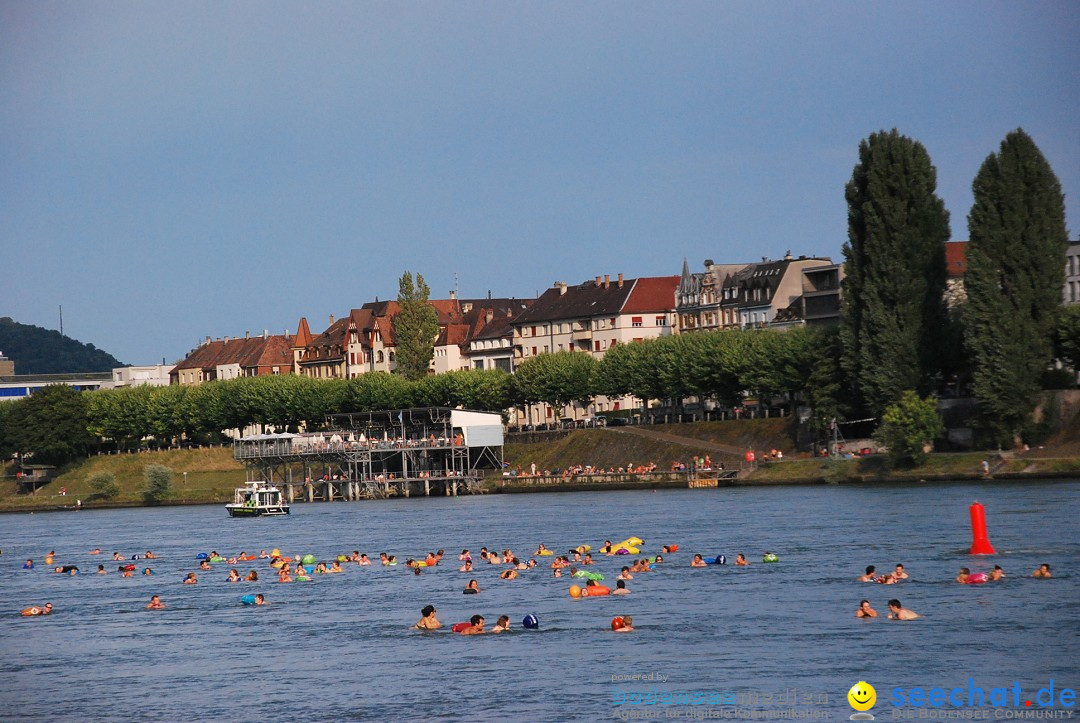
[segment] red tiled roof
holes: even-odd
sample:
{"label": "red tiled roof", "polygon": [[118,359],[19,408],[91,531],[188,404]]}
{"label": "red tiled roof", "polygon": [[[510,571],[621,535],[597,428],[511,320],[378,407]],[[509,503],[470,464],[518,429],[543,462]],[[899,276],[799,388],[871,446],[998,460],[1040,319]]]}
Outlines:
{"label": "red tiled roof", "polygon": [[298,325],[297,332],[293,340],[293,345],[296,347],[304,347],[311,343],[312,337],[306,317],[301,317]]}
{"label": "red tiled roof", "polygon": [[187,357],[174,367],[173,372],[185,369],[211,369],[223,365],[236,364],[243,368],[279,365],[291,365],[291,340],[287,337],[279,335],[275,336],[227,339],[221,339],[207,342],[190,353]]}
{"label": "red tiled roof", "polygon": [[946,243],[946,254],[947,278],[962,278],[966,273],[966,252],[968,241],[951,241]]}
{"label": "red tiled roof", "polygon": [[645,277],[637,279],[630,295],[622,309],[622,313],[648,313],[675,310],[675,297],[680,281],[680,276],[666,276],[664,277]]}

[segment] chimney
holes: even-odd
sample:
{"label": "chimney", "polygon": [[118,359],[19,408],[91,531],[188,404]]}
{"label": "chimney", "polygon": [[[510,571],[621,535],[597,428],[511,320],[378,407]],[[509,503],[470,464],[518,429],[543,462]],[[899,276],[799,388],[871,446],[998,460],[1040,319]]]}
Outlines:
{"label": "chimney", "polygon": [[604,278],[604,288],[606,289],[610,288],[610,275],[605,273]]}
{"label": "chimney", "polygon": [[262,336],[263,338],[267,338],[268,336],[268,330],[266,329],[263,330]]}
{"label": "chimney", "polygon": [[787,250],[787,251],[784,257],[784,260],[789,261],[793,258],[790,250]]}
{"label": "chimney", "polygon": [[560,281],[556,281],[554,285],[555,288],[559,289],[560,295],[564,295],[567,290],[567,284]]}
{"label": "chimney", "polygon": [[713,264],[713,260],[711,259],[706,259],[704,262],[704,266],[707,268],[712,266]]}
{"label": "chimney", "polygon": [[494,313],[492,309],[486,309],[485,316],[485,323],[491,323],[493,319]]}
{"label": "chimney", "polygon": [[602,276],[598,275],[595,278],[595,285],[596,287],[600,287],[601,283],[601,277]]}
{"label": "chimney", "polygon": [[335,321],[334,315],[330,313],[329,318],[329,325],[333,325]]}
{"label": "chimney", "polygon": [[452,290],[451,290],[449,294],[450,301],[451,300],[455,300],[456,298],[456,291]]}
{"label": "chimney", "polygon": [[226,336],[222,338],[226,344],[230,342],[230,337]]}
{"label": "chimney", "polygon": [[617,284],[618,288],[622,288],[623,287],[624,279],[623,273],[619,273],[617,279]]}
{"label": "chimney", "polygon": [[490,300],[492,297],[492,291],[489,289],[487,293],[487,298]]}
{"label": "chimney", "polygon": [[246,330],[245,333],[245,339],[250,339],[250,330]]}

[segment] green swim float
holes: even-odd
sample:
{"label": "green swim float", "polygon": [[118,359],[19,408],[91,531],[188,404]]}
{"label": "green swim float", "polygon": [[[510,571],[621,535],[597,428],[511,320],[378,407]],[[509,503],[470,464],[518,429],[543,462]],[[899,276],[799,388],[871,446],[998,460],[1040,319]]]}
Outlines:
{"label": "green swim float", "polygon": [[762,562],[765,563],[776,563],[780,561],[777,555],[772,553],[767,553],[763,555]]}

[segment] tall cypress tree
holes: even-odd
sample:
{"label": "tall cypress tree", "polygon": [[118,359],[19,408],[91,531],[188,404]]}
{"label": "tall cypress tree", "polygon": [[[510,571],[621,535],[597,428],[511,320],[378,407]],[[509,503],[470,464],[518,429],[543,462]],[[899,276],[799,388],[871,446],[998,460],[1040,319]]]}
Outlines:
{"label": "tall cypress tree", "polygon": [[998,152],[987,157],[973,183],[974,203],[968,218],[970,238],[965,279],[968,302],[965,311],[966,345],[973,359],[973,391],[979,402],[979,421],[998,443],[1008,442],[1019,434],[1031,414],[1042,375],[1053,355],[1053,337],[1061,304],[1067,243],[1063,194],[1057,177],[1032,139],[1021,128],[1006,135]]}
{"label": "tall cypress tree", "polygon": [[845,274],[841,332],[842,366],[866,410],[877,417],[907,389],[925,393],[932,391],[941,368],[941,338],[948,333],[946,310],[943,299],[946,278],[945,243],[949,237],[949,215],[936,192],[936,171],[924,146],[894,130],[877,132],[859,144],[859,161],[844,192],[848,205],[849,238],[844,247]]}
{"label": "tall cypress tree", "polygon": [[399,310],[393,321],[396,340],[396,372],[411,380],[417,380],[427,375],[434,352],[434,345],[439,333],[439,325],[435,310],[429,303],[430,291],[422,275],[417,274],[415,286],[411,272],[405,271],[399,281],[399,291],[398,298]]}

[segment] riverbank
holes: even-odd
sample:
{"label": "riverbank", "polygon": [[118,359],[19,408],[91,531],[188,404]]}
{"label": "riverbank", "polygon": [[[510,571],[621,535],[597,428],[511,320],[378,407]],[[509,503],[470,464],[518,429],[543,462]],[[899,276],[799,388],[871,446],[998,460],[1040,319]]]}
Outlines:
{"label": "riverbank", "polygon": [[[672,462],[690,463],[694,456],[711,456],[715,463],[723,462],[728,470],[741,470],[737,479],[720,479],[715,486],[754,486],[889,483],[936,483],[956,481],[1061,479],[1080,477],[1080,450],[1076,445],[1080,419],[1042,448],[1023,453],[995,452],[933,453],[925,465],[915,468],[890,468],[884,455],[836,461],[793,454],[791,419],[770,419],[551,432],[509,437],[503,453],[510,470],[562,470],[585,464],[597,469],[616,469],[655,463],[659,471],[647,477],[627,474],[579,475],[563,479],[560,471],[550,483],[538,484],[534,477],[505,477],[493,470],[488,481],[489,493],[684,488],[690,485],[685,474],[670,473]],[[0,512],[64,510],[82,508],[131,507],[148,506],[143,489],[147,465],[163,465],[173,471],[172,493],[161,505],[225,504],[245,479],[244,467],[233,458],[231,446],[94,456],[65,466],[53,481],[39,487],[35,494],[19,494],[10,467],[4,468],[0,491]],[[784,461],[760,462],[751,470],[735,452],[747,448],[785,450]],[[113,498],[103,498],[91,487],[88,479],[100,472],[113,473],[120,491]],[[982,473],[984,459],[992,470],[989,476]]]}

